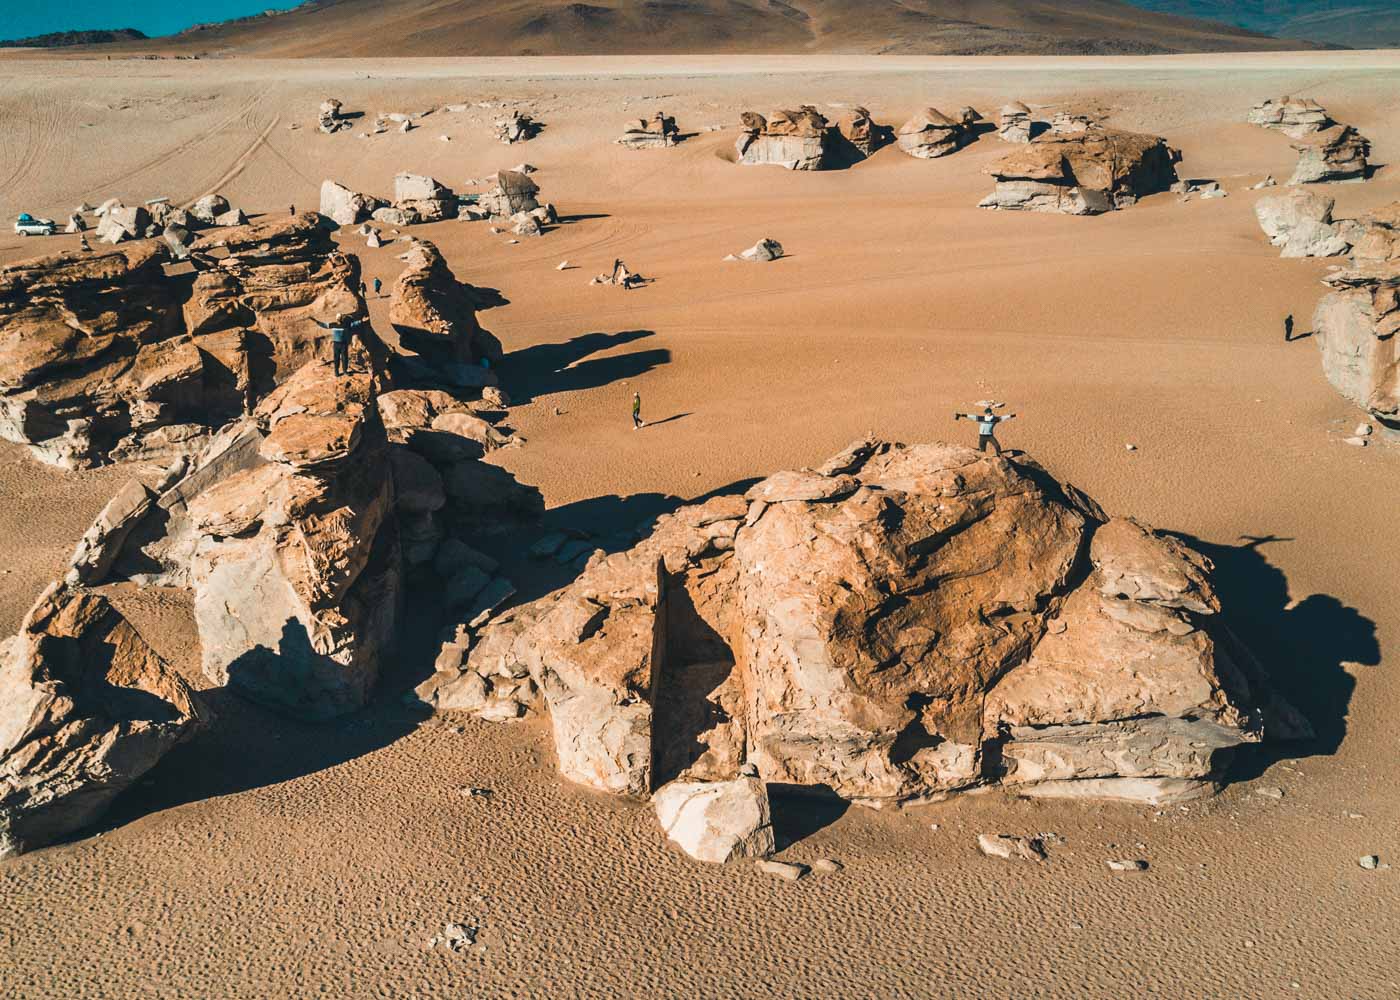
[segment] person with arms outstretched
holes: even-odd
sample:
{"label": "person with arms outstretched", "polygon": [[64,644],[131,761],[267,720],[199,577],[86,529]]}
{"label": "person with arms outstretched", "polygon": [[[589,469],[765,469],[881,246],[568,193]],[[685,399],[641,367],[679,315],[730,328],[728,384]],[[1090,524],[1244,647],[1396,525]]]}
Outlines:
{"label": "person with arms outstretched", "polygon": [[978,452],[985,452],[989,444],[994,450],[996,455],[1000,456],[1002,452],[1001,446],[995,435],[996,426],[1000,423],[1017,417],[1014,413],[1001,416],[994,414],[993,409],[989,406],[981,413],[954,413],[954,420],[969,419],[978,422]]}
{"label": "person with arms outstretched", "polygon": [[329,331],[331,335],[334,372],[337,376],[350,373],[349,354],[350,343],[355,331],[367,321],[363,317],[353,316],[346,319],[339,319],[329,324],[313,318],[317,325]]}

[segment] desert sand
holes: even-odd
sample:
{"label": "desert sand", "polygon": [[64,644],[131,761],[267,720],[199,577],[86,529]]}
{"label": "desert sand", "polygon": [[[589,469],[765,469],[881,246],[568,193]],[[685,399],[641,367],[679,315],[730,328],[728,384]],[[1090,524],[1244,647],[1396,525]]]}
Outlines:
{"label": "desert sand", "polygon": [[[951,413],[993,396],[1021,414],[1002,438],[1117,511],[1194,538],[1214,560],[1237,628],[1320,732],[1315,745],[1259,749],[1218,797],[1170,808],[1019,800],[996,792],[898,812],[777,803],[782,859],[839,858],[845,870],[788,885],[743,864],[703,867],[667,845],[648,807],[583,791],[556,776],[546,721],[502,725],[424,719],[399,697],[431,669],[432,637],[412,630],[371,709],[329,726],[290,722],[213,690],[217,725],[168,757],[89,834],[0,864],[0,991],[12,997],[801,996],[1393,998],[1400,987],[1392,930],[1400,910],[1395,870],[1362,871],[1357,857],[1400,858],[1393,715],[1400,711],[1397,501],[1400,448],[1342,445],[1362,415],[1329,387],[1309,341],[1283,342],[1285,315],[1307,330],[1327,261],[1280,259],[1254,222],[1252,183],[1289,174],[1295,156],[1282,136],[1243,123],[1250,104],[1283,93],[1307,93],[1374,141],[1375,178],[1331,189],[1344,215],[1400,198],[1400,55],[1350,52],[1127,58],[704,57],[272,61],[7,60],[0,75],[0,217],[23,210],[63,219],[79,202],[223,193],[250,213],[314,207],[323,178],[380,193],[405,169],[455,185],[526,160],[565,224],[514,245],[483,223],[441,222],[413,230],[441,247],[458,276],[510,300],[480,317],[505,343],[511,423],[529,442],[492,458],[545,493],[548,523],[609,535],[692,498],[823,459],[866,432],[904,441],[970,440]],[[804,174],[730,163],[739,111],[814,103],[833,116],[858,103],[892,125],[925,107],[994,109],[1019,98],[1041,114],[1071,108],[1164,136],[1183,151],[1182,177],[1218,179],[1231,194],[1213,202],[1157,194],[1128,210],[1090,219],[978,211],[992,181],[981,170],[1008,149],[991,136],[939,161],[916,161],[890,146],[851,170]],[[6,444],[0,452],[0,632],[10,633],[130,469],[61,473]],[[180,594],[116,594],[145,637],[201,688],[197,641]],[[410,133],[318,135],[315,108],[329,95],[369,114],[472,102],[467,113],[435,112]],[[629,121],[660,109],[696,135],[674,149],[631,152],[611,142]],[[1013,865],[977,853],[978,833],[1057,834],[1046,865]],[[520,106],[548,125],[535,141],[507,148],[489,134],[502,106]],[[528,598],[560,584],[503,539],[496,550]],[[371,251],[347,230],[341,239],[386,286],[399,271],[398,244]],[[478,947],[457,954],[425,949],[446,921],[479,924]],[[655,282],[631,291],[587,285],[618,256]],[[24,240],[0,233],[0,262],[76,245],[76,237]],[[789,255],[765,266],[721,261],[767,236]],[[1107,860],[1145,857],[1149,872],[1115,874]],[[632,392],[639,391],[650,427],[630,430]],[[387,328],[387,299],[370,301],[373,320]]]}

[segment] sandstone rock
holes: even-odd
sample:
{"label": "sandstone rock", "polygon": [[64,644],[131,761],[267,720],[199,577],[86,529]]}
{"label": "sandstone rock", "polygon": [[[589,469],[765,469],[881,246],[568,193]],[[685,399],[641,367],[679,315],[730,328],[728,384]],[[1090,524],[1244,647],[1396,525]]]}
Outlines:
{"label": "sandstone rock", "polygon": [[325,180],[322,185],[320,193],[320,214],[331,219],[339,225],[353,225],[367,219],[382,203],[374,197],[357,193],[331,180]]}
{"label": "sandstone rock", "polygon": [[1000,781],[1035,794],[1060,792],[1148,798],[1211,787],[1228,748],[1258,740],[1269,689],[1223,625],[1208,624],[1218,608],[1204,557],[1133,522],[1105,519],[1098,507],[1028,463],[1008,464],[953,445],[904,446],[865,440],[816,470],[778,474],[739,497],[717,497],[658,519],[652,533],[630,550],[593,558],[568,588],[512,610],[484,629],[458,674],[436,680],[434,688],[490,691],[497,678],[529,676],[550,714],[562,774],[595,789],[640,796],[671,780],[726,781],[748,760],[767,782],[825,787],[850,800],[874,803],[922,799]]}
{"label": "sandstone rock", "polygon": [[789,882],[796,882],[806,875],[809,870],[807,866],[797,863],[768,860],[758,860],[755,865],[760,871],[777,877]]}
{"label": "sandstone rock", "polygon": [[679,130],[674,119],[659,111],[650,119],[642,119],[633,123],[615,142],[628,148],[635,149],[664,148],[675,145],[679,140]]}
{"label": "sandstone rock", "polygon": [[652,799],[658,821],[669,839],[695,860],[722,865],[734,859],[769,857],[776,849],[767,792],[763,782],[755,776],[741,776],[729,781],[716,782],[674,781],[657,790]]}
{"label": "sandstone rock", "polygon": [[227,227],[244,226],[248,224],[248,220],[245,214],[239,209],[231,209],[215,217],[214,224],[221,227]]}
{"label": "sandstone rock", "polygon": [[70,561],[70,568],[65,578],[66,583],[73,586],[94,586],[103,582],[131,530],[152,510],[154,498],[151,492],[138,480],[131,480],[104,507],[80,541]]}
{"label": "sandstone rock", "polygon": [[396,503],[399,510],[414,513],[424,513],[439,510],[446,504],[446,496],[441,477],[431,463],[411,450],[402,446],[390,448]]}
{"label": "sandstone rock", "polygon": [[512,226],[511,230],[515,235],[526,236],[537,236],[542,234],[542,228],[539,218],[532,213],[522,212],[511,217]]}
{"label": "sandstone rock", "polygon": [[1313,99],[1284,96],[1280,98],[1267,100],[1251,108],[1247,118],[1249,123],[1280,131],[1295,139],[1326,129],[1333,124],[1323,107]]}
{"label": "sandstone rock", "polygon": [[1334,125],[1292,142],[1293,147],[1299,154],[1299,160],[1289,184],[1295,184],[1364,180],[1368,171],[1367,157],[1370,151],[1370,143],[1350,126]]}
{"label": "sandstone rock", "polygon": [[[412,217],[421,222],[433,222],[456,216],[457,199],[453,192],[431,177],[402,173],[395,176],[394,207],[407,217]],[[388,223],[393,224],[411,224],[407,223]]]}
{"label": "sandstone rock", "polygon": [[870,111],[863,107],[857,106],[851,115],[843,120],[839,126],[839,134],[859,158],[869,157],[879,148],[893,140],[891,128],[875,123]]}
{"label": "sandstone rock", "polygon": [[502,357],[499,341],[482,329],[476,318],[474,289],[459,282],[434,244],[423,241],[413,241],[404,257],[407,266],[394,283],[389,304],[389,316],[404,348],[414,352],[431,364],[458,362],[475,365],[484,360],[491,364],[498,364]]}
{"label": "sandstone rock", "polygon": [[979,204],[984,208],[1054,212],[1078,215],[1096,214],[1129,206],[1146,194],[1167,190],[1176,180],[1174,165],[1179,155],[1158,137],[1088,125],[1079,133],[1063,128],[1052,131],[1012,153],[986,170],[997,180],[994,193]]}
{"label": "sandstone rock", "polygon": [[206,718],[195,694],[104,597],[56,586],[49,589],[30,612],[19,634],[0,646],[0,858],[46,844],[88,826],[101,815],[116,796],[143,776],[169,749],[188,737]]}
{"label": "sandstone rock", "polygon": [[231,208],[230,204],[226,198],[219,194],[210,194],[201,197],[193,203],[188,210],[189,215],[198,221],[210,225],[226,225],[218,222],[218,218],[229,212]]}
{"label": "sandstone rock", "polygon": [[146,230],[150,224],[149,214],[145,208],[140,206],[132,207],[117,205],[111,207],[102,215],[96,230],[97,237],[104,242],[114,245],[129,239],[141,239],[145,237]]}
{"label": "sandstone rock", "polygon": [[425,220],[421,217],[415,209],[407,207],[387,206],[374,209],[370,216],[374,221],[396,228],[416,225]]}
{"label": "sandstone rock", "polygon": [[1009,860],[1018,860],[1038,863],[1045,860],[1046,853],[1042,843],[1038,838],[1029,838],[1005,834],[979,834],[978,839],[978,848],[986,856]]}
{"label": "sandstone rock", "polygon": [[998,136],[1004,141],[1015,144],[1029,143],[1032,139],[1032,130],[1033,124],[1029,107],[1019,101],[1001,107],[998,131]]}
{"label": "sandstone rock", "polygon": [[1381,263],[1365,263],[1334,273],[1322,280],[1334,290],[1319,302],[1312,321],[1325,376],[1343,396],[1369,412],[1389,435],[1400,433],[1400,335],[1400,259]]}
{"label": "sandstone rock", "polygon": [[897,141],[900,149],[911,156],[927,159],[948,155],[967,145],[974,137],[968,123],[950,118],[935,108],[930,107],[905,122],[897,131]]}
{"label": "sandstone rock", "polygon": [[497,137],[502,143],[511,144],[530,140],[538,134],[542,127],[532,117],[517,110],[512,112],[509,118],[498,120],[495,124]]}
{"label": "sandstone rock", "polygon": [[509,218],[519,213],[532,211],[539,207],[538,197],[539,186],[522,171],[501,171],[495,177],[494,187],[478,196],[477,206],[492,218]]}
{"label": "sandstone rock", "polygon": [[795,111],[784,110],[774,111],[768,119],[751,111],[743,114],[744,131],[736,144],[739,163],[748,165],[765,164],[782,166],[794,170],[820,170],[826,165],[831,146],[831,130],[826,119],[812,106],[803,106]]}
{"label": "sandstone rock", "polygon": [[765,262],[775,260],[783,256],[783,247],[775,240],[764,238],[753,246],[736,255],[731,255],[731,259],[753,262]]}
{"label": "sandstone rock", "polygon": [[1316,223],[1330,228],[1335,199],[1312,190],[1297,188],[1279,194],[1260,198],[1255,205],[1255,213],[1261,227],[1273,245],[1282,247],[1287,244],[1293,231],[1306,221]]}
{"label": "sandstone rock", "polygon": [[1348,252],[1351,247],[1347,239],[1340,235],[1337,227],[1310,220],[1304,220],[1293,229],[1281,253],[1282,258],[1326,257],[1339,256]]}

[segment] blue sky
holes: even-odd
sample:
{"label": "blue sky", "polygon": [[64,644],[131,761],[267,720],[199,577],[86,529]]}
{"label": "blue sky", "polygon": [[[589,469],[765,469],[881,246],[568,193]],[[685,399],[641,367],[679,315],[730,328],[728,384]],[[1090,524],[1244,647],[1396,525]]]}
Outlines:
{"label": "blue sky", "polygon": [[41,0],[0,0],[0,39],[25,37],[62,30],[136,27],[149,35],[169,34],[197,23],[223,20],[257,13],[269,9],[286,9],[298,5],[301,0],[59,0],[53,3]]}

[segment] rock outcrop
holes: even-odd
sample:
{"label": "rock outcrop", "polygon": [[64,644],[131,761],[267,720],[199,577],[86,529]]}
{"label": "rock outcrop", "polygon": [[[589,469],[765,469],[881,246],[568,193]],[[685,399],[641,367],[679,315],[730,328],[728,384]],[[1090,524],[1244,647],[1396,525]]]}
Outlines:
{"label": "rock outcrop", "polygon": [[812,106],[803,106],[797,110],[780,110],[772,112],[768,118],[753,112],[744,112],[742,116],[743,133],[737,141],[738,163],[750,165],[775,165],[794,170],[820,170],[826,165],[832,142],[831,129],[826,118]]}
{"label": "rock outcrop", "polygon": [[500,171],[496,176],[494,186],[489,190],[477,196],[476,206],[486,215],[492,218],[510,218],[522,212],[532,212],[542,207],[537,199],[539,187],[529,176],[519,171]]}
{"label": "rock outcrop", "polygon": [[[459,282],[434,244],[416,239],[402,258],[407,265],[393,284],[389,307],[390,321],[397,333],[402,347],[417,354],[444,374],[447,381],[461,384],[451,365],[496,365],[502,360],[502,349],[498,340],[482,328],[476,318],[475,299],[472,287]],[[485,367],[476,378],[478,387],[496,382],[494,375]]]}
{"label": "rock outcrop", "polygon": [[930,107],[905,122],[897,131],[897,142],[900,149],[906,153],[917,158],[937,158],[956,152],[974,139],[971,123],[948,117],[937,109]]}
{"label": "rock outcrop", "polygon": [[412,218],[411,224],[419,222],[433,222],[455,217],[457,213],[457,199],[454,193],[431,177],[402,173],[395,177],[393,208]]}
{"label": "rock outcrop", "polygon": [[754,262],[767,262],[781,258],[784,254],[781,244],[770,238],[764,238],[753,246],[736,255],[732,254],[726,257],[725,260]]}
{"label": "rock outcrop", "polygon": [[353,128],[352,122],[342,116],[342,102],[336,99],[331,98],[323,101],[320,106],[318,117],[318,128],[322,133],[331,134]]}
{"label": "rock outcrop", "polygon": [[747,768],[746,772],[731,780],[716,782],[676,780],[657,790],[652,799],[658,822],[668,838],[693,859],[720,865],[738,859],[769,857],[776,849],[767,790],[754,768]]}
{"label": "rock outcrop", "polygon": [[1358,182],[1365,179],[1369,168],[1367,157],[1370,152],[1370,142],[1349,125],[1333,125],[1322,130],[1308,134],[1291,143],[1300,156],[1289,184],[1335,182]]}
{"label": "rock outcrop", "polygon": [[550,715],[560,770],[571,780],[608,792],[643,796],[670,781],[731,782],[750,763],[765,782],[826,788],[849,800],[873,804],[927,799],[998,782],[1032,794],[1079,794],[1156,801],[1209,790],[1229,748],[1272,734],[1298,734],[1297,717],[1272,698],[1256,666],[1222,622],[1206,558],[1127,519],[1109,519],[1089,500],[1029,462],[1015,463],[952,445],[909,446],[860,441],[816,470],[777,473],[740,496],[720,496],[658,519],[653,532],[629,551],[594,554],[573,585],[497,617],[461,655],[461,642],[419,694],[430,703],[503,719],[539,706]]}
{"label": "rock outcrop", "polygon": [[858,105],[839,125],[839,134],[856,159],[862,159],[868,157],[881,147],[893,141],[893,133],[889,127],[875,122],[869,110]]}
{"label": "rock outcrop", "polygon": [[638,149],[665,148],[676,145],[679,140],[680,134],[674,118],[659,111],[650,119],[639,119],[626,129],[616,142],[629,148]]}
{"label": "rock outcrop", "polygon": [[1266,100],[1250,109],[1247,118],[1249,123],[1280,131],[1292,138],[1299,139],[1330,127],[1333,123],[1324,108],[1313,99],[1285,96],[1280,98]]}
{"label": "rock outcrop", "polygon": [[323,181],[320,193],[320,214],[331,219],[340,226],[353,225],[365,221],[371,217],[374,211],[384,205],[380,200],[371,196],[355,192],[332,180]]}
{"label": "rock outcrop", "polygon": [[986,169],[996,180],[995,192],[979,204],[985,208],[1090,215],[1128,207],[1145,195],[1169,189],[1176,180],[1175,164],[1180,155],[1159,137],[1110,129],[1090,124],[1082,131],[1053,129]]}
{"label": "rock outcrop", "polygon": [[1353,227],[1335,224],[1332,215],[1336,200],[1305,188],[1295,188],[1276,195],[1260,198],[1255,205],[1255,212],[1260,225],[1272,244],[1282,248],[1281,256],[1286,258],[1327,257],[1345,254],[1351,248],[1347,236]]}
{"label": "rock outcrop", "polygon": [[54,585],[30,611],[18,635],[0,645],[0,858],[46,844],[82,829],[98,819],[115,797],[148,772],[168,750],[191,735],[207,717],[195,694],[112,605],[100,595]]}
{"label": "rock outcrop", "polygon": [[[1322,280],[1334,290],[1319,302],[1312,323],[1326,377],[1342,395],[1374,416],[1385,436],[1400,439],[1400,255],[1386,260],[1355,260],[1352,267],[1332,273]],[[1369,250],[1386,237],[1378,237],[1362,245]],[[1391,253],[1395,253],[1396,242],[1389,243]],[[1389,230],[1392,241],[1396,231]]]}
{"label": "rock outcrop", "polygon": [[998,135],[1005,142],[1016,144],[1029,143],[1032,139],[1033,125],[1030,108],[1022,102],[1014,102],[1000,108]]}
{"label": "rock outcrop", "polygon": [[150,216],[146,208],[139,206],[126,206],[118,204],[107,207],[99,213],[99,220],[95,232],[99,240],[114,245],[127,240],[145,239],[147,229],[151,224]]}
{"label": "rock outcrop", "polygon": [[527,141],[535,137],[543,127],[530,116],[517,110],[512,112],[510,116],[495,123],[496,135],[499,141],[508,144]]}

